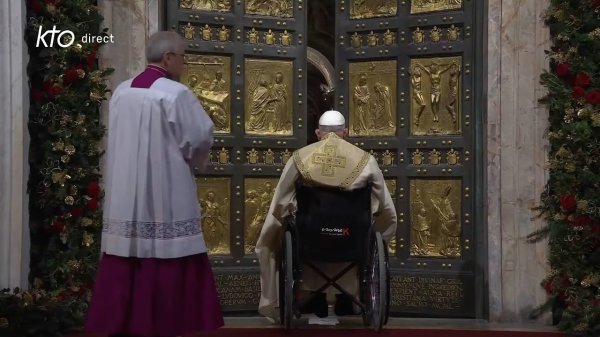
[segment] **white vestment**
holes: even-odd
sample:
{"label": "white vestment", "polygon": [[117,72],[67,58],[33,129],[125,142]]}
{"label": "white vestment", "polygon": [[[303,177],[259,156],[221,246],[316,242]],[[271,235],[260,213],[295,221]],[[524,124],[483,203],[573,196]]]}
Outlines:
{"label": "white vestment", "polygon": [[[261,292],[259,307],[259,313],[274,320],[279,319],[278,300],[278,286],[277,263],[283,238],[284,219],[296,211],[295,183],[300,177],[322,185],[340,187],[346,190],[352,190],[363,187],[370,182],[372,187],[371,208],[377,231],[381,232],[385,241],[389,242],[395,234],[397,225],[397,215],[393,201],[385,183],[384,177],[374,157],[340,138],[334,133],[328,133],[324,139],[294,152],[294,159],[287,162],[276,188],[269,211],[256,246],[256,251],[260,266]],[[346,167],[333,167],[333,174],[323,174],[322,166],[315,163],[315,155],[323,156],[326,152],[342,160]],[[305,266],[302,285],[304,290],[316,290],[325,283],[324,279]],[[358,290],[356,271],[351,271],[337,281],[344,289],[356,295]],[[347,263],[318,263],[319,268],[331,277],[344,268]],[[328,291],[336,292],[333,287],[329,287]]]}
{"label": "white vestment", "polygon": [[102,252],[123,257],[156,258],[175,258],[207,252],[200,225],[200,210],[193,171],[194,166],[202,169],[206,166],[209,152],[213,142],[213,124],[196,97],[185,85],[166,78],[159,78],[148,88],[136,88],[131,85],[132,79],[121,83],[114,92],[110,102],[106,169],[105,174],[105,195],[102,240]]}

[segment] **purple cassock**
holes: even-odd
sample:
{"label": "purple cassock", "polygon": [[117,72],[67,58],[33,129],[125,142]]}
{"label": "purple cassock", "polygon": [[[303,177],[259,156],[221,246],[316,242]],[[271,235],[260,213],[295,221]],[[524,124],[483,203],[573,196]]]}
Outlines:
{"label": "purple cassock", "polygon": [[86,331],[110,334],[120,334],[143,337],[176,336],[217,329],[224,325],[220,303],[200,226],[200,215],[194,178],[189,166],[204,166],[212,141],[212,123],[193,94],[184,85],[168,79],[165,69],[151,65],[138,76],[119,85],[111,99],[109,117],[105,198],[102,240],[102,255],[85,327]]}

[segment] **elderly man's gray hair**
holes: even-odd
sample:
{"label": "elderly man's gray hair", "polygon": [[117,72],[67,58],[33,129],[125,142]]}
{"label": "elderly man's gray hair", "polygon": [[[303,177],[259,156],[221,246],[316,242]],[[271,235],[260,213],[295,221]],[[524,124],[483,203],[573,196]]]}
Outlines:
{"label": "elderly man's gray hair", "polygon": [[345,126],[343,125],[319,125],[319,130],[322,132],[340,132],[344,131]]}
{"label": "elderly man's gray hair", "polygon": [[146,57],[148,62],[153,63],[160,63],[165,53],[173,52],[177,52],[177,50],[183,42],[183,40],[180,35],[173,31],[160,31],[151,35],[147,42],[146,53]]}

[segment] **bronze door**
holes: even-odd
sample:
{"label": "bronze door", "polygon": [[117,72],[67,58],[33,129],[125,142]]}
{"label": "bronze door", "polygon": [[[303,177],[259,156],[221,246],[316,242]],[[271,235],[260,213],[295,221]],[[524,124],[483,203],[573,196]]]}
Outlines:
{"label": "bronze door", "polygon": [[273,192],[284,165],[294,150],[306,144],[305,120],[306,86],[305,8],[302,0],[182,0],[167,2],[168,28],[178,31],[189,43],[186,53],[186,71],[182,79],[197,95],[216,126],[215,140],[207,172],[198,175],[199,198],[202,208],[202,225],[225,311],[256,311],[260,287],[257,262],[254,251],[254,246],[269,207]]}
{"label": "bronze door", "polygon": [[[337,80],[335,105],[348,118],[351,142],[369,151],[377,158],[396,202],[399,219],[399,228],[395,240],[390,243],[392,314],[397,315],[460,317],[484,317],[484,296],[482,271],[485,257],[483,215],[481,211],[482,167],[479,152],[481,145],[481,89],[475,85],[481,78],[482,5],[479,1],[453,0],[336,0],[336,35],[335,62]],[[259,290],[258,267],[253,248],[282,168],[294,149],[304,146],[307,140],[306,119],[306,0],[182,0],[167,2],[168,28],[176,30],[189,41],[186,59],[188,66],[183,81],[194,90],[218,128],[208,171],[198,176],[199,198],[203,208],[203,226],[225,311],[256,311]]]}
{"label": "bronze door", "polygon": [[349,122],[350,141],[373,154],[377,159],[396,202],[399,223],[396,238],[390,244],[391,288],[391,315],[459,317],[483,317],[483,305],[474,301],[482,297],[481,267],[477,268],[476,254],[481,250],[476,241],[482,231],[474,199],[480,186],[476,185],[476,126],[481,119],[480,112],[475,110],[474,95],[480,90],[475,88],[476,47],[481,48],[473,28],[477,1],[445,0],[337,0],[336,35],[336,70],[337,74],[336,107],[346,115]]}

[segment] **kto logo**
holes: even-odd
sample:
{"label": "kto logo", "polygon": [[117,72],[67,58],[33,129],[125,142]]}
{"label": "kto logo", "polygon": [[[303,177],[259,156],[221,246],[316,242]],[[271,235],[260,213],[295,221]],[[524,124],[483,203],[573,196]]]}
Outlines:
{"label": "kto logo", "polygon": [[[36,44],[36,47],[40,47],[40,43],[45,47],[54,47],[54,43],[56,40],[57,45],[63,48],[70,47],[75,41],[75,35],[72,31],[68,30],[63,30],[63,31],[56,29],[56,25],[53,26],[52,30],[47,30],[43,32],[41,24],[39,28]],[[104,36],[96,36],[89,34],[85,34],[81,39],[81,43],[114,43],[114,38],[113,34],[108,35]],[[49,36],[50,39],[49,42],[45,39]]]}

